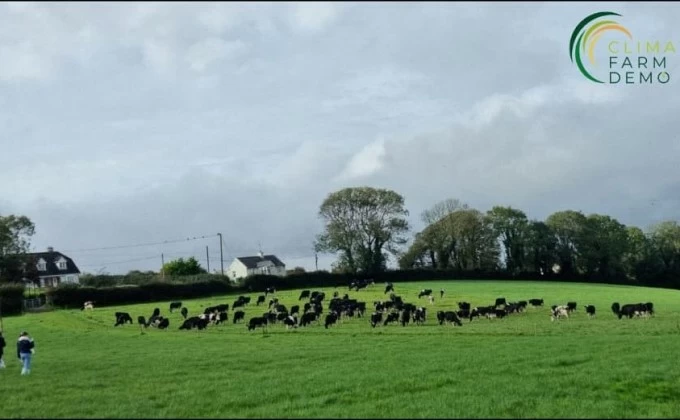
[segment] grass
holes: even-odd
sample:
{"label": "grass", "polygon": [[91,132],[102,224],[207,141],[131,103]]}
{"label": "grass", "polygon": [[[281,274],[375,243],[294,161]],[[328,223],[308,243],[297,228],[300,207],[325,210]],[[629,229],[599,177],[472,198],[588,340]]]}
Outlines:
{"label": "grass", "polygon": [[[327,330],[321,325],[287,331],[281,323],[270,327],[268,333],[248,332],[243,324],[215,326],[203,331],[179,331],[180,313],[168,314],[169,302],[95,309],[91,311],[65,310],[4,319],[7,369],[0,370],[0,417],[71,417],[142,418],[185,417],[424,418],[428,417],[579,418],[680,418],[680,367],[676,361],[680,342],[680,291],[620,286],[503,281],[433,282],[395,285],[397,294],[414,303],[421,288],[435,289],[435,305],[420,301],[429,309],[427,324],[370,328],[367,318],[348,321]],[[464,321],[463,327],[440,326],[436,321],[436,310],[456,309],[456,302],[464,300],[476,305],[489,305],[500,295],[510,300],[544,298],[546,306],[504,319]],[[169,331],[150,329],[143,335],[136,324],[113,328],[115,310],[148,317],[155,306],[172,319]],[[36,348],[31,376],[22,377],[13,342],[23,328],[35,338]],[[622,304],[653,301],[658,315],[649,319],[617,319],[609,308],[614,300]],[[569,320],[550,322],[549,305],[578,301],[578,310]],[[233,304],[234,296],[186,301],[190,314],[219,303]],[[349,295],[370,303],[384,298],[382,284]],[[298,291],[286,291],[276,294],[287,307],[297,303]],[[265,311],[254,306],[257,294],[251,294],[253,303],[246,310],[246,320]],[[597,305],[598,314],[589,320],[582,309],[585,304]],[[440,287],[447,291],[443,299],[438,299]],[[335,289],[324,288],[328,300]]]}

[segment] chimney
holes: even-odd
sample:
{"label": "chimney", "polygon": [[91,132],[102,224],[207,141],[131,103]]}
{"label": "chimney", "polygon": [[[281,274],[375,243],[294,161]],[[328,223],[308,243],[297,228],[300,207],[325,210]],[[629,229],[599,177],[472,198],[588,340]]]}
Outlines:
{"label": "chimney", "polygon": [[54,252],[53,246],[52,248],[51,246],[47,248],[47,251],[51,253],[52,252]]}
{"label": "chimney", "polygon": [[262,251],[260,250],[258,254],[260,257],[260,258],[264,258],[264,255]]}

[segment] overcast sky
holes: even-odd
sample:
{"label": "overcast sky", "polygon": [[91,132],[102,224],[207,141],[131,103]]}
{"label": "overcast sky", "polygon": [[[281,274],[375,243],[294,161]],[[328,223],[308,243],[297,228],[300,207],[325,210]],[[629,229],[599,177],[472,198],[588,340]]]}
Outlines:
{"label": "overcast sky", "polygon": [[[155,242],[224,233],[225,268],[234,256],[255,255],[260,242],[264,252],[276,254],[289,266],[315,267],[311,241],[321,228],[316,211],[327,194],[342,187],[367,185],[394,189],[405,197],[414,231],[422,229],[418,214],[442,198],[455,197],[485,212],[493,205],[512,205],[541,220],[554,211],[569,209],[610,214],[624,223],[644,226],[680,215],[680,67],[669,84],[648,86],[599,85],[586,80],[569,60],[568,41],[574,26],[588,14],[607,9],[622,14],[617,20],[642,39],[671,39],[680,49],[680,5],[672,3],[457,3],[164,3],[1,3],[0,12],[0,214],[25,214],[35,222],[34,251],[52,246],[73,258],[83,271],[127,272],[132,269],[159,269],[161,252],[167,259],[195,255],[205,263],[205,245],[209,245],[212,269],[219,267],[219,241],[216,237],[159,246],[88,251],[82,249]],[[319,268],[328,268],[333,257],[320,257]],[[668,67],[680,65],[680,56],[671,56]]]}

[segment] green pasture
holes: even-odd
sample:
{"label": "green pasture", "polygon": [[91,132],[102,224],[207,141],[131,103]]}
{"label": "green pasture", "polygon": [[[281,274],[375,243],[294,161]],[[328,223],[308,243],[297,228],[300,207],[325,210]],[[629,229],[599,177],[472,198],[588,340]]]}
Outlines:
{"label": "green pasture", "polygon": [[[60,418],[65,417],[148,418],[247,417],[254,418],[402,418],[499,417],[522,418],[639,418],[680,417],[680,291],[620,286],[559,283],[488,281],[427,282],[395,284],[396,291],[406,302],[419,303],[428,308],[427,324],[370,328],[368,318],[357,318],[326,329],[321,324],[287,331],[281,323],[269,327],[268,333],[247,331],[245,323],[210,326],[207,330],[178,331],[182,319],[179,311],[169,314],[169,302],[98,308],[93,311],[66,310],[4,318],[6,369],[0,370],[0,417]],[[457,310],[456,301],[468,301],[475,305],[490,305],[501,295],[512,301],[543,297],[546,306],[502,319],[464,321],[463,327],[439,326],[436,320],[437,310]],[[36,341],[32,375],[22,378],[14,344],[21,330],[27,330]],[[657,314],[649,319],[617,319],[609,308],[614,300],[622,304],[653,301]],[[327,303],[335,290],[366,302],[371,310],[373,300],[386,299],[381,283],[352,293],[345,288],[323,288]],[[142,333],[135,320],[139,314],[148,318],[156,306],[172,321],[167,331],[150,328]],[[576,300],[579,309],[568,320],[550,322],[549,306]],[[235,296],[183,301],[191,316],[206,307],[222,303],[234,304]],[[275,295],[289,308],[298,302],[299,291],[280,291]],[[113,327],[115,311],[130,312],[136,324]],[[251,293],[252,302],[246,309],[246,320],[267,310],[254,304],[259,293]],[[416,296],[421,288],[433,288],[436,302],[432,305]],[[590,320],[582,307],[588,303],[597,306],[597,316]],[[439,300],[439,288],[445,289],[445,297]]]}

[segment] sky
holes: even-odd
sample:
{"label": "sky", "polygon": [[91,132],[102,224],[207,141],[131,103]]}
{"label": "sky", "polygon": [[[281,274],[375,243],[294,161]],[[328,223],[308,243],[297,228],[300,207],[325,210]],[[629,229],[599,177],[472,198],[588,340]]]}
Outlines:
{"label": "sky", "polygon": [[[530,218],[543,219],[553,212],[569,209],[608,214],[626,224],[647,227],[662,220],[677,220],[680,213],[680,93],[680,55],[668,54],[669,83],[648,85],[598,84],[587,80],[569,58],[569,39],[576,24],[591,13],[607,9],[621,14],[615,20],[629,29],[637,40],[672,40],[680,50],[680,5],[672,3],[384,3],[112,3],[4,3],[0,3],[0,215],[23,214],[35,221],[34,252],[51,246],[71,257],[83,272],[124,273],[130,270],[159,270],[161,261],[195,255],[205,266],[207,245],[211,271],[219,267],[219,232],[223,234],[225,269],[236,255],[275,254],[289,267],[316,268],[312,242],[322,228],[317,209],[328,194],[344,187],[365,186],[393,189],[404,196],[413,234],[423,228],[419,213],[441,200],[454,197],[484,212],[497,204],[523,209]],[[608,38],[597,43],[595,72],[606,75]],[[319,255],[318,268],[328,269],[335,256]],[[113,247],[151,243],[156,245],[121,248]]]}

